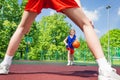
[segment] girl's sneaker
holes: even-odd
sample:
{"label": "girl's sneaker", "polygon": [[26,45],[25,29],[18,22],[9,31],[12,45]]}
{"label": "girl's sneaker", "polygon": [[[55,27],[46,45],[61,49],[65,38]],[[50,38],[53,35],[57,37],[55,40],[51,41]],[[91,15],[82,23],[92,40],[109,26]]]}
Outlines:
{"label": "girl's sneaker", "polygon": [[120,80],[120,75],[117,74],[115,69],[111,70],[113,71],[108,71],[99,69],[99,71],[98,80]]}
{"label": "girl's sneaker", "polygon": [[71,62],[68,62],[67,66],[70,66],[71,64]]}
{"label": "girl's sneaker", "polygon": [[71,65],[75,65],[73,61],[71,61]]}
{"label": "girl's sneaker", "polygon": [[9,67],[11,66],[7,65],[1,65],[0,63],[0,74],[8,74],[9,71]]}

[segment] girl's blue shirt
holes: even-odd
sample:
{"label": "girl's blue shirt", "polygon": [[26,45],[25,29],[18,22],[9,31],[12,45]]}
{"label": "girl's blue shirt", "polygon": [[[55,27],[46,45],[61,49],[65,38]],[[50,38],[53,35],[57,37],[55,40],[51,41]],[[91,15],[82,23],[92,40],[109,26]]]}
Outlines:
{"label": "girl's blue shirt", "polygon": [[72,44],[76,39],[76,35],[74,35],[72,39],[70,36],[70,34],[67,39],[68,46],[66,47],[69,48],[67,47],[74,49],[74,46],[73,48]]}

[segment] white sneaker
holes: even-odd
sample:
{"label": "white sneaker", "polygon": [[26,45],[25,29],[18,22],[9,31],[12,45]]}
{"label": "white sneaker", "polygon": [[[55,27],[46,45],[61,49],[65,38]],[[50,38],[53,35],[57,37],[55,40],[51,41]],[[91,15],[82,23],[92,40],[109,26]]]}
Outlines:
{"label": "white sneaker", "polygon": [[72,60],[71,65],[74,65],[74,62]]}
{"label": "white sneaker", "polygon": [[11,66],[7,65],[1,65],[0,63],[0,74],[8,74],[9,71],[9,67]]}
{"label": "white sneaker", "polygon": [[120,75],[117,74],[115,69],[114,69],[111,71],[107,71],[107,72],[104,70],[99,69],[99,71],[98,80],[120,80]]}
{"label": "white sneaker", "polygon": [[71,64],[71,62],[68,62],[67,66],[70,66]]}

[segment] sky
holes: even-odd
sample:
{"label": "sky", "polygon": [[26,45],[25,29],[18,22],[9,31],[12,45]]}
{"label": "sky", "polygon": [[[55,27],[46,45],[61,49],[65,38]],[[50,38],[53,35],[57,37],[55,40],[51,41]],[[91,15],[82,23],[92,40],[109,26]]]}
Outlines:
{"label": "sky", "polygon": [[[119,28],[120,30],[120,1],[118,0],[81,0],[82,8],[87,17],[93,22],[95,29],[94,29],[97,34],[99,38],[103,35],[108,32],[109,28],[110,30],[112,29]],[[36,17],[36,21],[40,21],[42,17],[42,16],[46,16],[51,15],[57,12],[53,11],[55,10],[49,9],[43,9],[42,12],[43,13],[41,13]],[[85,38],[84,37],[83,32],[79,29],[77,25],[76,25],[68,18],[64,19],[70,24],[72,25],[72,29],[73,27],[76,31],[76,34],[78,38],[81,37]],[[105,8],[109,5],[112,7],[109,10],[109,11]],[[109,18],[108,15],[108,11],[109,13]],[[21,2],[21,0],[18,1]]]}

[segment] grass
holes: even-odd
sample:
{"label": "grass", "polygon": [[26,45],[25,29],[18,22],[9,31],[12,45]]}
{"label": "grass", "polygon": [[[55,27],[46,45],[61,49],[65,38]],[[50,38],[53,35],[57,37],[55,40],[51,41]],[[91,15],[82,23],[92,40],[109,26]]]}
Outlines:
{"label": "grass", "polygon": [[112,64],[115,65],[119,65],[120,67],[120,59],[116,59],[112,61]]}

